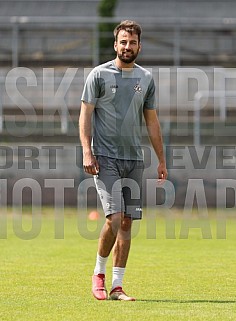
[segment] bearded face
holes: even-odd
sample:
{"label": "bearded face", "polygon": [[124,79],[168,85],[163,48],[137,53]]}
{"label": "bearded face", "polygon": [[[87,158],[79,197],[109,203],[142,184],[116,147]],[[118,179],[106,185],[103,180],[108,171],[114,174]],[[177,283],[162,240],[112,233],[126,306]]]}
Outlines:
{"label": "bearded face", "polygon": [[133,33],[131,34],[125,30],[121,30],[118,35],[117,40],[114,45],[114,48],[117,53],[117,56],[120,60],[122,62],[125,64],[129,64],[135,61],[136,57],[137,57],[140,50],[140,44],[138,39],[138,35]]}

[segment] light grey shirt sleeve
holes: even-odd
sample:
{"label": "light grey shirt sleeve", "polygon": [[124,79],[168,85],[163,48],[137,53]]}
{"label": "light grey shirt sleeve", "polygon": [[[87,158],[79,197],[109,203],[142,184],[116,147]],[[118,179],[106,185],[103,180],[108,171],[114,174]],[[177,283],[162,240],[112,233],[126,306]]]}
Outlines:
{"label": "light grey shirt sleeve", "polygon": [[95,105],[100,95],[100,85],[98,71],[95,69],[93,69],[89,74],[86,80],[82,94],[81,101],[82,101]]}
{"label": "light grey shirt sleeve", "polygon": [[145,97],[143,108],[144,109],[155,109],[157,108],[156,104],[155,91],[155,84],[153,79],[152,77],[148,87]]}

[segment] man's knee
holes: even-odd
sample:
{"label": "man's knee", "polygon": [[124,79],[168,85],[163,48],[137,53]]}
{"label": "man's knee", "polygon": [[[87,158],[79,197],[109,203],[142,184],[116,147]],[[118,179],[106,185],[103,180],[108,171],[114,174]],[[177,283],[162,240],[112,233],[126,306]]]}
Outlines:
{"label": "man's knee", "polygon": [[122,231],[123,231],[127,232],[131,230],[132,223],[132,219],[129,217],[125,217],[122,219],[121,226]]}
{"label": "man's knee", "polygon": [[106,219],[106,223],[111,230],[112,228],[113,233],[116,234],[117,234],[117,233],[120,228],[121,227],[124,215],[123,213],[116,213],[109,215]]}
{"label": "man's knee", "polygon": [[124,216],[124,213],[114,213],[116,214],[109,215],[106,220],[106,222],[109,227],[109,229],[112,229],[113,233],[116,234],[117,234],[118,230],[120,230],[124,232],[128,232],[131,231],[132,223],[132,219],[129,217]]}

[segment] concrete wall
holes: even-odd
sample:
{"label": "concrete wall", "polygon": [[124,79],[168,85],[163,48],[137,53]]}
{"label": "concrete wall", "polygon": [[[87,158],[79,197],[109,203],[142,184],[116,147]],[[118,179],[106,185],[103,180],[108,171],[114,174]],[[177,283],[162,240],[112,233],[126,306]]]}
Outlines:
{"label": "concrete wall", "polygon": [[[145,1],[141,0],[118,0],[115,15],[118,17],[162,17],[160,18],[171,17],[205,18],[211,17],[215,18],[230,17],[236,17],[236,3],[232,0],[225,1],[213,0],[202,1],[188,0],[171,0],[166,1],[160,0],[149,0]],[[60,0],[53,0],[49,1],[41,0],[2,0],[0,3],[0,16],[83,16],[98,16],[97,8],[100,0],[78,0],[74,1]]]}
{"label": "concrete wall", "polygon": [[58,0],[52,0],[48,1],[42,0],[8,0],[2,0],[0,3],[0,16],[6,17],[9,16],[36,16],[40,17],[51,16],[97,16],[97,7],[99,3],[99,0],[78,0],[74,1]]}
{"label": "concrete wall", "polygon": [[203,0],[199,1],[191,0],[173,0],[169,1],[157,0],[119,0],[116,11],[116,15],[120,17],[126,17],[131,16],[136,18],[141,17],[145,17],[176,18],[180,17],[197,18],[207,18],[214,17],[212,18],[236,17],[236,5],[235,1],[231,0],[227,1],[211,0]]}

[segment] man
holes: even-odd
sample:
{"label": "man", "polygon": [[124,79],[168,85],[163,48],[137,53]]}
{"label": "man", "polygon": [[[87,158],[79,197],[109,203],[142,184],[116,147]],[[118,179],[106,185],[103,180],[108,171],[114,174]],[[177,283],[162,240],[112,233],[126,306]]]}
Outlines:
{"label": "man", "polygon": [[[104,300],[108,298],[105,283],[106,264],[109,254],[113,249],[113,266],[112,285],[109,298],[115,300],[135,301],[133,297],[127,295],[123,290],[122,284],[131,243],[131,227],[133,219],[141,219],[142,212],[141,195],[141,188],[143,169],[143,158],[140,144],[142,131],[142,117],[144,117],[151,143],[159,160],[158,171],[158,180],[162,183],[167,177],[167,173],[160,127],[156,112],[155,99],[155,86],[151,73],[134,62],[141,48],[140,38],[141,34],[141,27],[134,21],[127,20],[120,23],[114,30],[114,49],[117,54],[115,59],[94,68],[88,77],[83,91],[80,118],[79,122],[81,143],[83,148],[83,164],[85,172],[94,175],[95,184],[106,216],[106,220],[99,239],[97,257],[92,283],[92,291],[95,298],[99,300]],[[93,115],[93,135],[91,122]]]}

